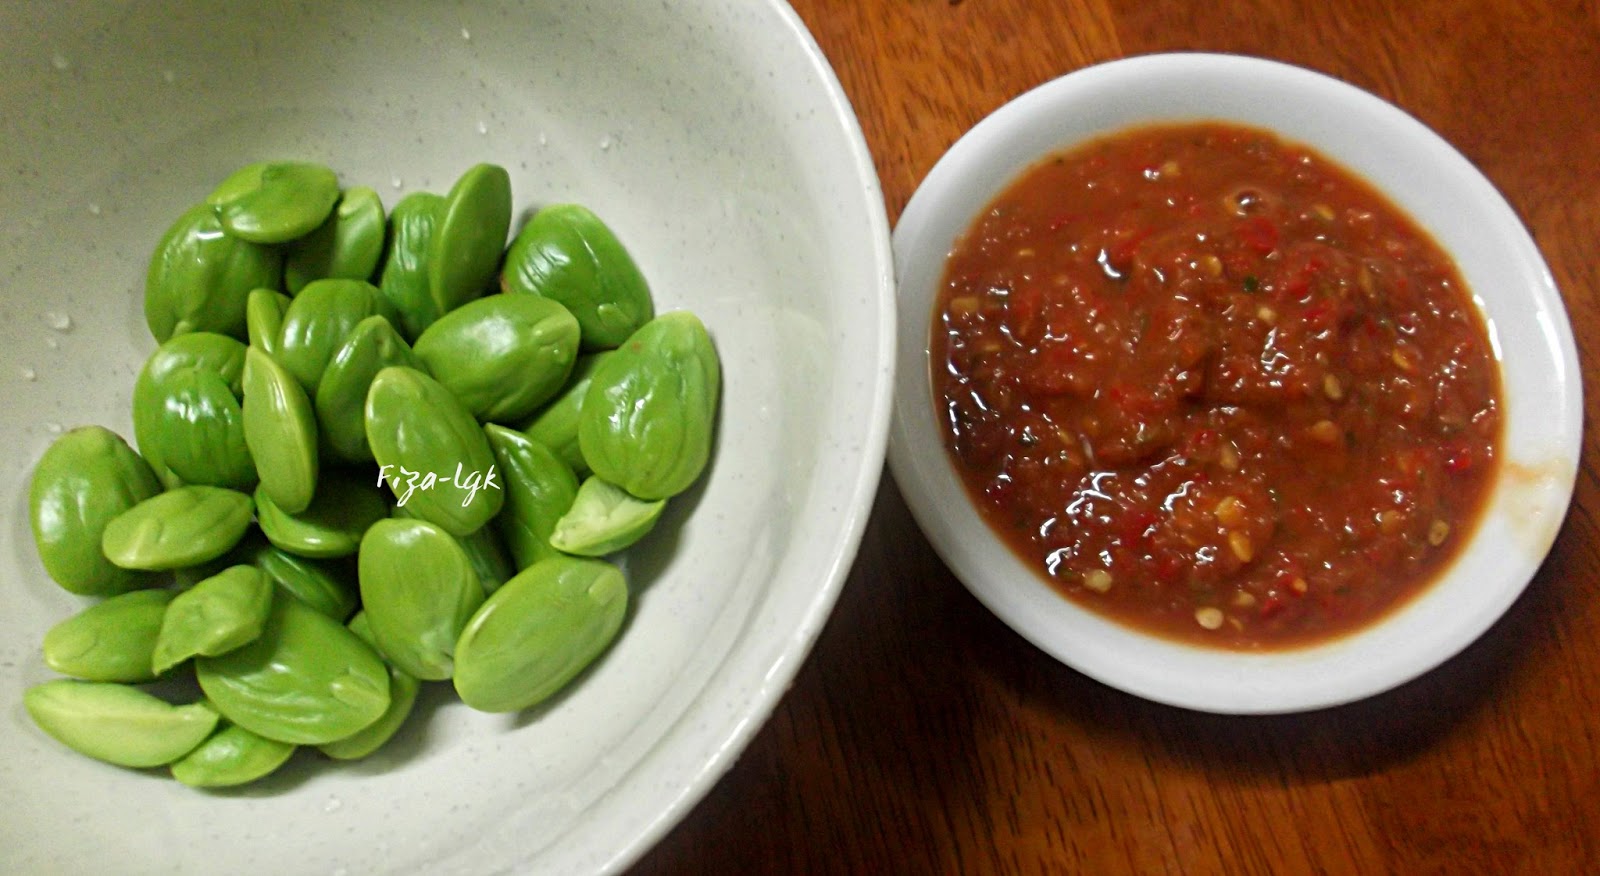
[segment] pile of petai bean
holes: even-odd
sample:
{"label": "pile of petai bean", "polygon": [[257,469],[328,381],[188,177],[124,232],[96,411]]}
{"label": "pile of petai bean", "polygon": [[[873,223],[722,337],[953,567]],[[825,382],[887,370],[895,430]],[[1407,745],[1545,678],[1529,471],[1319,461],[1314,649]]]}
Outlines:
{"label": "pile of petai bean", "polygon": [[265,162],[238,169],[161,236],[145,278],[145,315],[157,345],[133,387],[133,446],[99,425],[64,433],[40,459],[30,485],[30,520],[44,570],[67,591],[101,600],[45,633],[44,662],[63,677],[26,691],[24,706],[42,730],[77,751],[123,767],[167,767],[181,783],[204,787],[239,785],[268,775],[304,745],[335,759],[360,758],[381,747],[407,719],[422,681],[449,681],[468,706],[497,713],[527,709],[562,688],[603,652],[619,633],[630,599],[621,569],[602,558],[629,547],[654,527],[666,502],[698,479],[710,456],[721,366],[704,325],[687,311],[656,314],[647,282],[615,234],[587,208],[568,204],[540,208],[506,247],[513,217],[509,174],[491,163],[471,167],[445,195],[417,191],[400,199],[387,214],[372,188],[342,187],[332,169],[306,162]]}

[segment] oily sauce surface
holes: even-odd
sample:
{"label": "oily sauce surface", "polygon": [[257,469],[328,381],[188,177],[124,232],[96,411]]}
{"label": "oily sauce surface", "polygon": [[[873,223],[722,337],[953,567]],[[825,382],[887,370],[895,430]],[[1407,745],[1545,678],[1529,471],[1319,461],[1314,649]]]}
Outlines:
{"label": "oily sauce surface", "polygon": [[1500,427],[1499,374],[1481,318],[1450,259],[1418,228],[1370,187],[1315,153],[1260,131],[1218,123],[1132,129],[1047,160],[1018,178],[959,240],[948,261],[933,328],[933,387],[948,448],[973,499],[993,529],[1066,596],[1136,627],[1189,641],[1240,649],[1299,646],[1357,629],[1405,600],[1437,574],[1470,532],[1493,477]]}

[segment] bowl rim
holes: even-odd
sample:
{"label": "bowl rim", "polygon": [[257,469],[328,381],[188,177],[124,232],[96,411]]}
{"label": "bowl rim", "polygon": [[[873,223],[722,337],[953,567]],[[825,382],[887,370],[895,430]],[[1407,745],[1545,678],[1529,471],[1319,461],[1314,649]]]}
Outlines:
{"label": "bowl rim", "polygon": [[[1006,103],[960,137],[929,171],[900,216],[893,235],[900,299],[897,390],[888,450],[889,468],[914,518],[938,555],[971,593],[1012,629],[1064,664],[1119,690],[1168,705],[1221,714],[1276,714],[1328,707],[1376,695],[1424,674],[1461,651],[1486,632],[1524,591],[1550,549],[1571,501],[1583,429],[1581,374],[1566,310],[1551,274],[1530,234],[1500,192],[1463,155],[1423,123],[1387,101],[1334,77],[1278,61],[1236,54],[1178,52],[1140,55],[1093,65],[1044,82]],[[1515,294],[1531,296],[1539,350],[1553,368],[1554,394],[1539,436],[1553,453],[1536,492],[1521,510],[1544,522],[1519,550],[1490,555],[1485,539],[1503,552],[1510,536],[1490,520],[1508,493],[1497,481],[1472,537],[1438,580],[1379,621],[1340,638],[1303,648],[1260,652],[1225,651],[1163,639],[1114,622],[1061,596],[998,541],[967,500],[933,419],[928,342],[934,288],[951,243],[998,191],[1034,160],[1094,136],[1147,122],[1215,119],[1273,130],[1289,141],[1305,143],[1363,177],[1438,239],[1426,217],[1349,156],[1302,132],[1335,124],[1330,119],[1358,119],[1381,134],[1373,149],[1407,146],[1396,162],[1450,176],[1449,194],[1482,213],[1526,282]],[[1413,615],[1448,583],[1474,574],[1465,564],[1482,556],[1495,556],[1498,586],[1421,639],[1397,638],[1393,631],[1418,624]],[[1461,268],[1486,323],[1502,369],[1502,467],[1512,460],[1526,429],[1512,429],[1511,364],[1535,354],[1500,344],[1496,323],[1507,308],[1490,311],[1460,253],[1439,240]],[[1300,99],[1294,106],[1251,105],[1263,94]],[[1239,93],[1222,95],[1204,92],[1222,82],[1237,86]],[[1108,106],[1111,94],[1130,105]]]}

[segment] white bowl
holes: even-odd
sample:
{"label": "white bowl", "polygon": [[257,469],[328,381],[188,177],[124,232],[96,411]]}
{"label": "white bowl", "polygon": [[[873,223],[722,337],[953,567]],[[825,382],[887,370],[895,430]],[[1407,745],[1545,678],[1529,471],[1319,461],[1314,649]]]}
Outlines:
{"label": "white bowl", "polygon": [[[0,536],[0,746],[0,871],[152,873],[583,873],[619,870],[642,853],[704,795],[765,720],[808,652],[852,562],[882,467],[891,389],[894,302],[888,226],[874,169],[848,100],[800,20],[779,0],[437,4],[432,2],[197,5],[173,2],[14,5],[0,39],[8,70],[0,88],[0,263],[6,274],[0,301],[0,481],[10,513]],[[490,160],[510,169],[517,207],[571,199],[590,205],[620,233],[651,281],[660,309],[690,308],[709,325],[725,365],[720,432],[709,473],[627,560],[636,608],[616,645],[569,695],[521,717],[479,714],[437,690],[397,741],[367,762],[343,765],[303,757],[259,786],[217,795],[190,791],[161,773],[120,770],[71,753],[34,727],[19,703],[23,688],[51,677],[38,652],[43,631],[85,603],[50,583],[35,557],[25,499],[32,465],[61,428],[96,422],[130,436],[130,395],[135,373],[154,346],[140,314],[144,267],[160,233],[237,165],[268,156],[314,159],[380,191],[387,206],[416,188],[442,192],[470,164]]]}
{"label": "white bowl", "polygon": [[[1518,597],[1548,551],[1570,501],[1577,463],[1582,420],[1580,374],[1564,305],[1535,245],[1506,202],[1466,159],[1415,119],[1368,93],[1313,72],[1269,61],[1226,55],[1174,54],[1137,57],[1088,68],[1044,84],[997,110],[958,141],[930,172],[903,213],[893,236],[900,297],[896,391],[889,450],[891,471],[917,521],[945,562],[981,602],[1022,635],[1059,660],[1109,685],[1156,701],[1218,713],[1271,713],[1304,710],[1355,700],[1394,687],[1442,663],[1487,630]],[[1321,151],[1374,184],[1420,223],[1455,259],[1486,318],[1503,377],[1502,467],[1476,534],[1441,579],[1378,624],[1320,646],[1268,653],[1231,652],[1173,643],[1112,622],[1063,598],[992,535],[970,503],[942,444],[930,387],[929,330],[940,275],[953,242],[1002,188],[1037,159],[1089,138],[1140,123],[1215,118],[1268,129]]]}

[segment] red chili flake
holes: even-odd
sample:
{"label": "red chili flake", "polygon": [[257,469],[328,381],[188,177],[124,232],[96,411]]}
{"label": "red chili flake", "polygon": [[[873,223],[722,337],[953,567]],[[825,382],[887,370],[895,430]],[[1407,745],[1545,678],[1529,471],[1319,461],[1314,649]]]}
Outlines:
{"label": "red chili flake", "polygon": [[1445,470],[1454,474],[1466,472],[1473,467],[1474,462],[1472,448],[1467,445],[1463,444],[1457,446],[1450,452],[1445,461]]}
{"label": "red chili flake", "polygon": [[1325,299],[1314,302],[1303,311],[1303,318],[1305,322],[1315,327],[1324,327],[1332,323],[1336,308],[1333,302]]}
{"label": "red chili flake", "polygon": [[1276,249],[1279,241],[1279,230],[1268,218],[1258,216],[1250,218],[1240,225],[1236,233],[1240,240],[1247,246],[1261,255],[1265,255]]}
{"label": "red chili flake", "polygon": [[1120,536],[1120,540],[1125,544],[1130,544],[1137,541],[1146,541],[1150,539],[1149,529],[1159,521],[1159,517],[1153,512],[1146,510],[1139,510],[1126,515]]}
{"label": "red chili flake", "polygon": [[1141,229],[1128,234],[1119,234],[1118,239],[1106,248],[1106,258],[1112,268],[1119,272],[1125,272],[1130,266],[1138,246],[1150,233],[1150,229]]}
{"label": "red chili flake", "polygon": [[1173,553],[1164,553],[1157,562],[1155,573],[1158,579],[1165,583],[1170,583],[1179,579],[1183,569],[1183,564]]}
{"label": "red chili flake", "polygon": [[1277,596],[1271,596],[1262,601],[1259,613],[1260,618],[1264,620],[1270,619],[1280,614],[1287,606],[1284,600]]}

